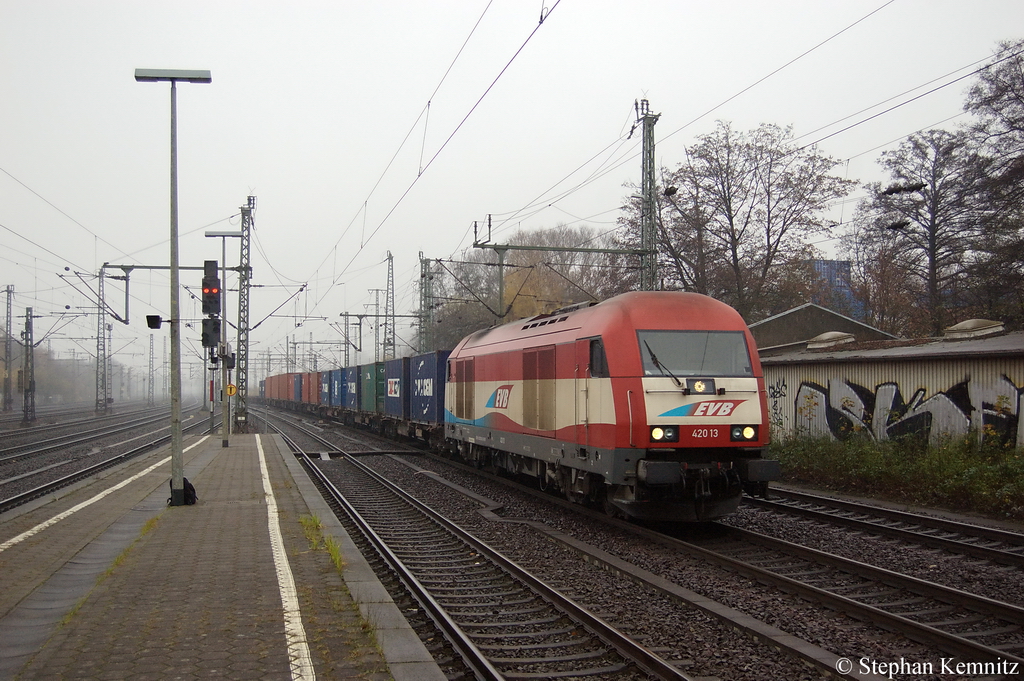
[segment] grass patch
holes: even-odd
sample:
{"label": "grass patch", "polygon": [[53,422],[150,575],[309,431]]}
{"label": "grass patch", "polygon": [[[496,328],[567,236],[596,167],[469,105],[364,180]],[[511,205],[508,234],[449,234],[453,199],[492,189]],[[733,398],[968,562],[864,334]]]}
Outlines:
{"label": "grass patch", "polygon": [[326,549],[333,564],[339,573],[343,571],[347,564],[341,553],[341,546],[333,536],[323,534],[323,522],[315,515],[302,515],[299,519],[306,537],[312,550]]}
{"label": "grass patch", "polygon": [[324,538],[324,545],[329,554],[333,564],[340,574],[348,566],[341,553],[341,546],[333,536],[328,536]]}
{"label": "grass patch", "polygon": [[840,441],[825,437],[800,436],[773,442],[770,448],[770,457],[780,460],[785,481],[905,503],[980,513],[997,518],[1024,520],[1024,452],[999,444],[977,445],[973,436],[950,438],[932,447],[918,438],[907,438],[880,442],[856,436]]}
{"label": "grass patch", "polygon": [[299,521],[303,528],[304,535],[309,543],[310,548],[314,550],[318,549],[323,539],[323,524],[321,520],[315,515],[303,515],[299,517]]}

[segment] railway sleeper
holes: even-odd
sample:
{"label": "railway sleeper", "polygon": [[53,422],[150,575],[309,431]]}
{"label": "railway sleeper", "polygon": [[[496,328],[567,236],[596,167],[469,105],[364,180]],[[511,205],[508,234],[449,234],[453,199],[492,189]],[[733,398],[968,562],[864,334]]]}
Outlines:
{"label": "railway sleeper", "polygon": [[610,652],[606,649],[597,649],[569,655],[561,655],[556,658],[547,658],[543,657],[533,658],[526,657],[522,658],[510,657],[490,657],[489,660],[494,664],[500,666],[507,666],[527,664],[540,664],[556,662],[562,662],[588,660],[603,657]]}
{"label": "railway sleeper", "polygon": [[494,644],[483,644],[476,646],[485,651],[514,651],[537,650],[578,647],[579,646],[589,645],[593,642],[585,638],[575,638],[575,639],[534,643],[510,645]]}
{"label": "railway sleeper", "polygon": [[[555,623],[563,620],[562,615],[555,615],[533,620],[510,620],[495,622],[491,621],[475,623],[461,623],[462,628],[476,628],[480,629],[497,628],[504,628],[510,626],[515,626],[519,627],[545,625]],[[503,616],[511,613],[499,613]]]}

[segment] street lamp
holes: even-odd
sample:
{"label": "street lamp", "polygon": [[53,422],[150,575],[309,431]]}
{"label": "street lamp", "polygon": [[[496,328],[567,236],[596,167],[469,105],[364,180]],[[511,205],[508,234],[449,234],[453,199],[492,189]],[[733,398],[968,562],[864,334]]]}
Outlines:
{"label": "street lamp", "polygon": [[177,145],[176,120],[176,83],[180,81],[194,83],[210,83],[212,79],[209,70],[135,69],[135,79],[139,82],[156,82],[167,81],[171,83],[170,136],[170,288],[171,320],[170,318],[171,360],[171,506],[185,504],[181,410],[181,368],[179,323],[180,313],[178,292],[179,284],[178,231]]}
{"label": "street lamp", "polygon": [[227,288],[226,271],[226,237],[243,238],[243,231],[206,231],[205,237],[218,237],[222,239],[221,284],[221,314],[224,321],[221,325],[220,351],[222,378],[221,382],[222,398],[222,447],[229,447],[230,419],[230,397],[227,391],[227,379],[228,375],[227,360],[227,307],[226,292]]}

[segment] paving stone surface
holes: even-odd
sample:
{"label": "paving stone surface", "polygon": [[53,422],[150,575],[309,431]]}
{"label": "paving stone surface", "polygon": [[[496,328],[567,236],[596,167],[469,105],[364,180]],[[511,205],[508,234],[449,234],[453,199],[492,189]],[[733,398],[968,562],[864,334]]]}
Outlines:
{"label": "paving stone surface", "polygon": [[[114,559],[94,559],[78,580],[89,579],[85,597],[51,601],[64,613],[61,620],[14,674],[0,673],[0,678],[35,679],[287,679],[291,677],[281,600],[267,525],[267,511],[254,436],[237,436],[223,449],[219,438],[211,438],[187,459],[186,476],[196,485],[200,501],[195,505],[150,509],[146,523],[135,522],[134,535],[118,540],[127,545]],[[311,513],[274,439],[262,437],[286,552],[296,585],[306,635],[317,678],[382,680],[393,678],[371,626],[366,624],[343,578],[314,534],[314,547],[299,519]],[[73,573],[75,557],[83,554],[83,539],[63,539],[59,531],[47,536],[45,531],[17,551],[13,549],[0,554],[2,562],[20,565],[11,572],[19,577],[17,593],[4,593],[0,618],[16,609],[16,599],[46,586],[32,583],[32,569],[56,571],[59,564]],[[87,514],[64,527],[66,533],[85,522],[94,538],[117,516],[116,493],[75,515]],[[150,480],[147,495],[125,488],[129,506],[140,508],[166,494],[168,465],[157,488]],[[31,607],[18,610],[27,641],[32,631]],[[0,529],[0,542],[30,521],[18,521]],[[5,637],[4,648],[16,642]]]}

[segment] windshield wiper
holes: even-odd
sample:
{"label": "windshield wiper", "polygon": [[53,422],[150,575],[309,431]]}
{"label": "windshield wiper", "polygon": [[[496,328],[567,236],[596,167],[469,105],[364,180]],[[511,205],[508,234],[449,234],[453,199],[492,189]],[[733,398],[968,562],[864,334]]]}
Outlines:
{"label": "windshield wiper", "polygon": [[682,382],[666,367],[662,365],[646,340],[643,340],[644,344],[655,367],[672,378],[679,388],[684,387]]}

